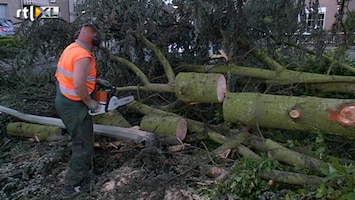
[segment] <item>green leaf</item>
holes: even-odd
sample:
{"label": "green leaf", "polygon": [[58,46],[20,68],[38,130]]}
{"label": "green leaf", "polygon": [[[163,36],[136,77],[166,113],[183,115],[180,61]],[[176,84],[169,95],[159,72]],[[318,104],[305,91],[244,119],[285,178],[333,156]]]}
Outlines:
{"label": "green leaf", "polygon": [[354,200],[355,198],[355,192],[352,192],[342,195],[340,199],[338,200]]}

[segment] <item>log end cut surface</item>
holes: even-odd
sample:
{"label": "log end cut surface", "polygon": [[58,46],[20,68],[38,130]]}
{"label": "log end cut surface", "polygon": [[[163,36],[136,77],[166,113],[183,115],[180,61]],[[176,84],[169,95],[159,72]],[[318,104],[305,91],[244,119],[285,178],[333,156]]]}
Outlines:
{"label": "log end cut surface", "polygon": [[225,76],[221,75],[222,76],[219,76],[217,83],[217,97],[219,102],[223,102],[226,95],[227,89],[227,85]]}
{"label": "log end cut surface", "polygon": [[178,121],[176,129],[176,137],[180,139],[182,141],[184,140],[187,134],[187,122],[184,118],[180,118]]}

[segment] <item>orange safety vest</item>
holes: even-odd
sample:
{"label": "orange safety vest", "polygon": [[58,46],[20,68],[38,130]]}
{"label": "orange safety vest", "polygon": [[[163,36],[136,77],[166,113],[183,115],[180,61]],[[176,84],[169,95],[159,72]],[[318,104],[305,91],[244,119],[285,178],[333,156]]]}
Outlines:
{"label": "orange safety vest", "polygon": [[90,70],[86,80],[86,84],[90,95],[94,91],[96,83],[97,69],[97,65],[94,57],[86,47],[80,41],[76,41],[76,42],[69,45],[63,52],[58,62],[56,74],[55,75],[57,79],[59,84],[59,88],[62,94],[69,99],[76,101],[80,101],[81,99],[77,94],[74,89],[73,75],[74,69],[74,65],[76,61],[82,58],[87,58],[87,57],[91,59],[91,70]]}

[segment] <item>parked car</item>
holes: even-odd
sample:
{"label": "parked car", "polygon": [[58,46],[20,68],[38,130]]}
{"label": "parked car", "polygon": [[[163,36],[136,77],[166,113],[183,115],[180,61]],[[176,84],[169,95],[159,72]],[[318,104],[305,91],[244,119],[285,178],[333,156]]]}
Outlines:
{"label": "parked car", "polygon": [[13,35],[15,34],[15,28],[12,22],[10,21],[12,20],[4,19],[0,19],[0,36],[4,36]]}

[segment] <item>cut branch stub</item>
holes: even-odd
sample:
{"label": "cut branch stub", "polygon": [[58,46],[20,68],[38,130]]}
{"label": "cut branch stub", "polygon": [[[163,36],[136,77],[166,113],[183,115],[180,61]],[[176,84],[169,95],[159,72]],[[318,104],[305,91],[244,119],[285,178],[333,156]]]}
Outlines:
{"label": "cut branch stub", "polygon": [[297,109],[293,109],[289,112],[289,116],[293,119],[296,120],[300,118],[301,116],[301,114],[299,110]]}
{"label": "cut branch stub", "polygon": [[[341,135],[353,138],[355,137],[355,127],[344,126],[337,121],[329,119],[327,110],[337,108],[341,105],[346,104],[350,104],[355,101],[351,99],[336,99],[312,97],[295,97],[263,94],[251,93],[229,93],[223,104],[223,109],[224,121],[232,123],[236,123],[240,122],[253,127],[257,126],[267,128],[273,128],[291,130],[312,131],[316,129],[324,133]],[[297,113],[289,113],[296,108],[299,113],[299,118],[297,118]]]}
{"label": "cut branch stub", "polygon": [[333,109],[328,109],[328,119],[335,121],[344,126],[355,126],[355,105],[353,104],[344,104],[346,105],[342,105],[337,111],[331,110]]}
{"label": "cut branch stub", "polygon": [[175,93],[178,99],[187,102],[213,103],[221,103],[224,99],[227,91],[226,80],[223,74],[207,73],[179,73],[176,78]]}
{"label": "cut branch stub", "polygon": [[167,137],[173,136],[179,138],[181,141],[184,140],[187,134],[187,122],[184,118],[179,116],[157,115],[145,115],[142,119],[140,125],[140,129],[148,131],[153,132],[157,135]]}

